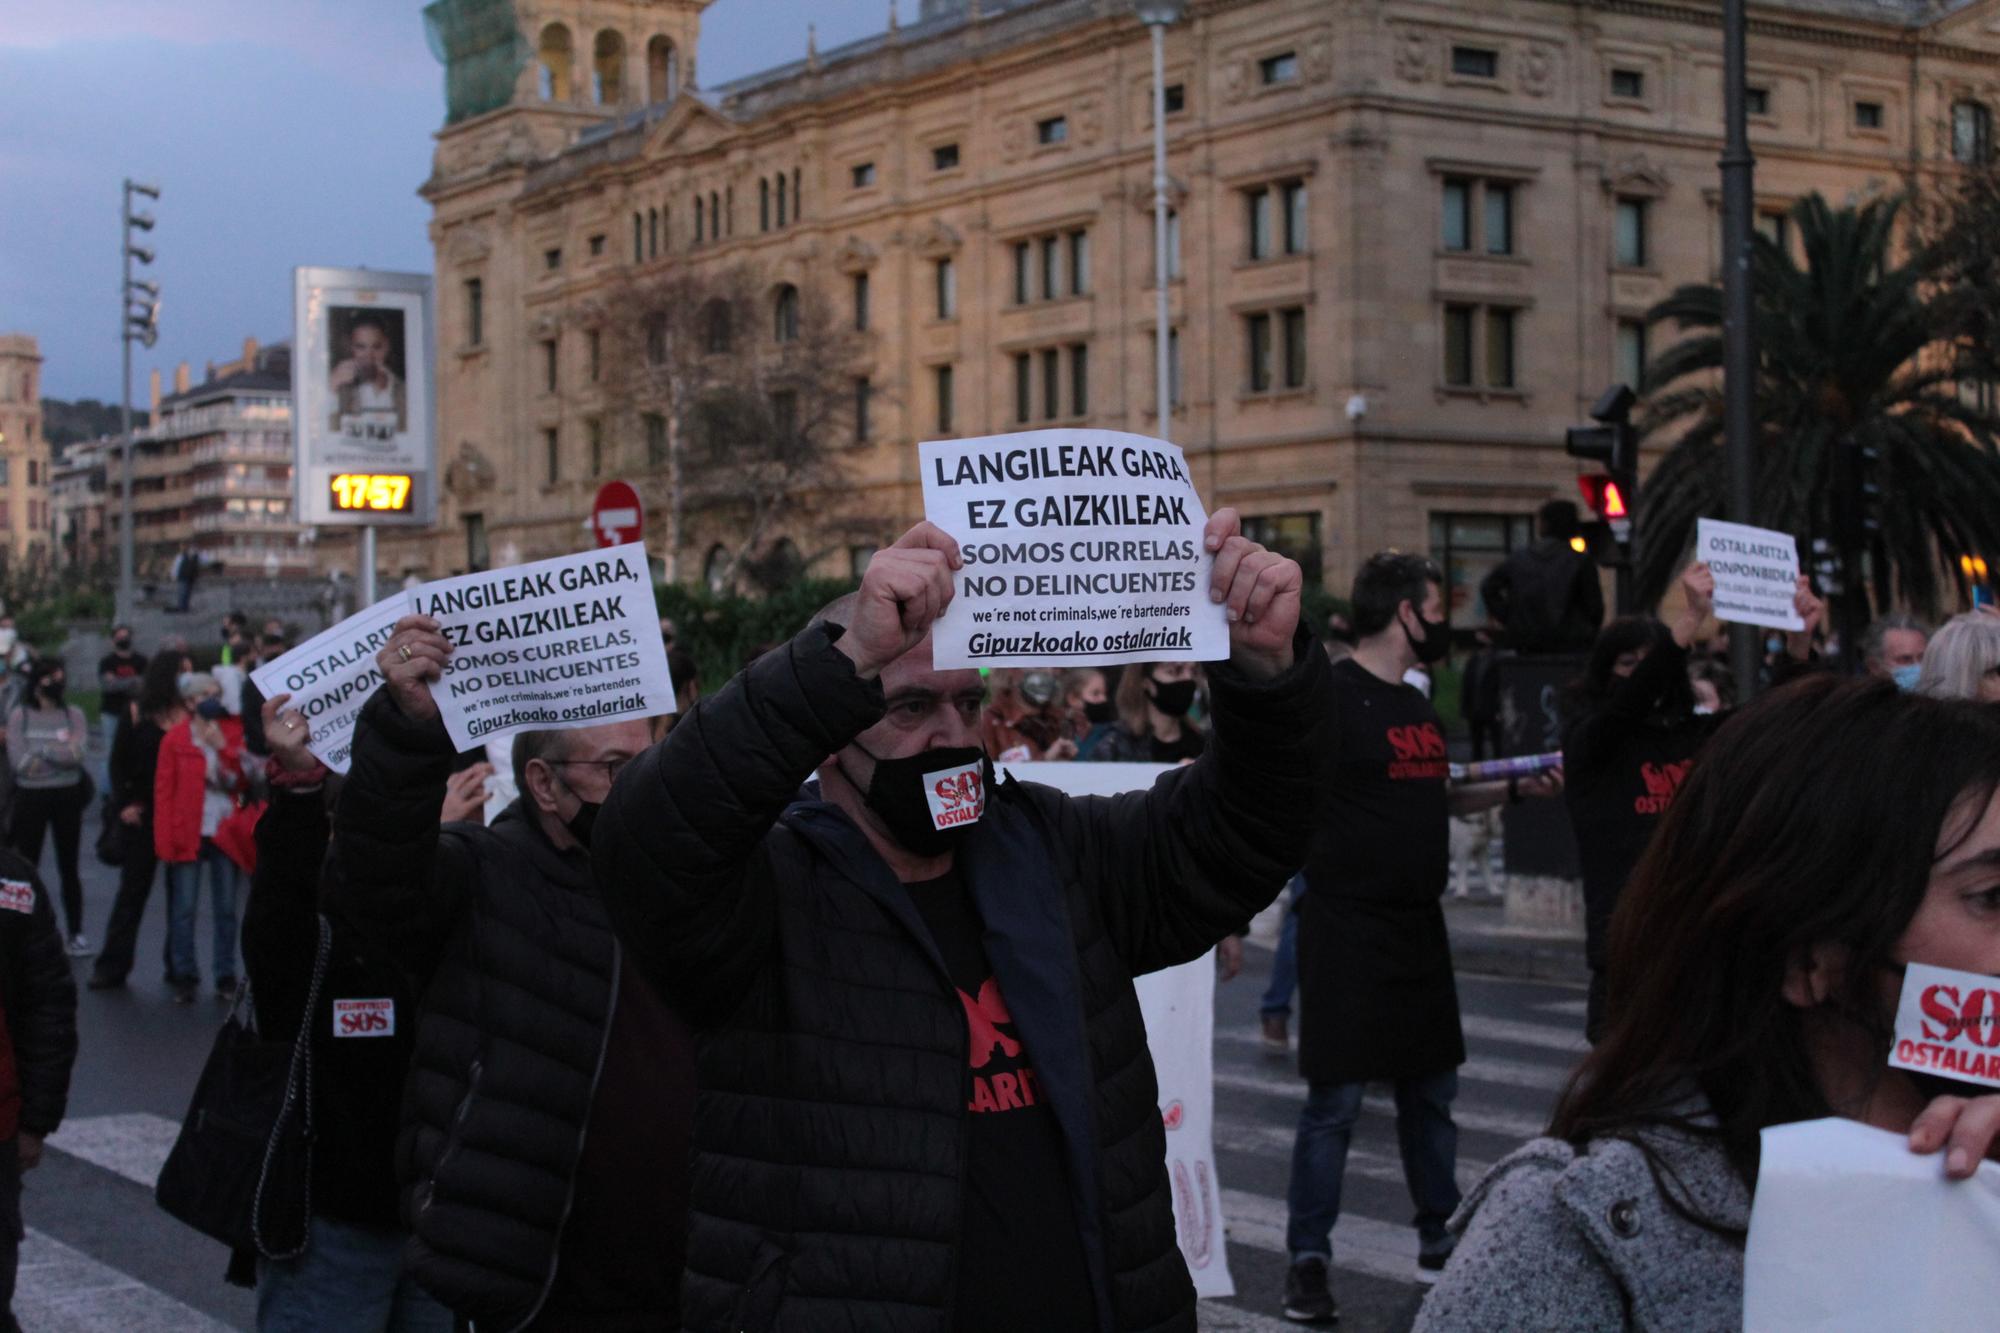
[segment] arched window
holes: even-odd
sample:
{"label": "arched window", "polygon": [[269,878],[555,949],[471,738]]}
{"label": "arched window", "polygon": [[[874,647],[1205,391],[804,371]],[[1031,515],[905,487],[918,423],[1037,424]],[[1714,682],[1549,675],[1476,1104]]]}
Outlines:
{"label": "arched window", "polygon": [[703,308],[702,325],[705,350],[710,353],[725,353],[729,351],[732,339],[732,319],[728,303],[721,298],[712,298]]}
{"label": "arched window", "polygon": [[788,207],[787,180],[785,174],[780,172],[777,179],[776,206],[776,223],[779,228],[787,226]]}
{"label": "arched window", "polygon": [[704,241],[706,216],[702,197],[698,192],[695,198],[695,226],[694,241],[698,244]]}
{"label": "arched window", "polygon": [[771,221],[770,207],[771,203],[771,192],[769,178],[761,178],[759,182],[759,197],[760,231],[770,231]]}
{"label": "arched window", "polygon": [[709,200],[712,228],[717,238],[733,230],[733,225],[729,225],[731,220],[726,212],[722,210],[720,196],[712,190],[709,195]]}
{"label": "arched window", "polygon": [[710,549],[705,560],[703,575],[705,585],[712,594],[721,595],[727,591],[727,587],[730,558],[728,551],[723,545],[717,544]]}
{"label": "arched window", "polygon": [[678,96],[679,70],[678,54],[671,40],[663,36],[654,36],[647,47],[648,102],[654,104],[669,102]]}
{"label": "arched window", "polygon": [[617,105],[623,98],[624,43],[622,36],[614,30],[599,31],[595,41],[593,67],[593,97],[598,105]]}
{"label": "arched window", "polygon": [[573,52],[569,30],[561,24],[550,24],[543,29],[539,42],[538,93],[543,100],[563,102],[571,100],[574,94],[572,79]]}
{"label": "arched window", "polygon": [[657,257],[659,249],[659,222],[657,210],[649,209],[647,214],[649,239],[648,250],[648,257]]}
{"label": "arched window", "polygon": [[1952,105],[1952,151],[1954,159],[1961,163],[1972,165],[1984,164],[1992,157],[1993,143],[1992,111],[1983,104],[1971,101],[1959,101]]}
{"label": "arched window", "polygon": [[790,343],[799,337],[799,294],[797,288],[790,284],[783,284],[777,288],[774,299],[774,340],[780,343]]}

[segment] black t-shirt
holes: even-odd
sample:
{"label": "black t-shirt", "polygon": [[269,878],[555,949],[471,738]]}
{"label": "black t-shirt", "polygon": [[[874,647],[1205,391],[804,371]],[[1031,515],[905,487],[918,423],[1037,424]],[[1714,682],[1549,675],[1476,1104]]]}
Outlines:
{"label": "black t-shirt", "polygon": [[[112,677],[115,682],[115,692],[127,699],[135,697],[147,663],[146,657],[136,653],[124,655],[113,652],[101,658],[98,668],[101,685],[105,676]],[[107,695],[113,691],[107,690]]]}
{"label": "black t-shirt", "polygon": [[936,943],[966,1013],[970,1036],[966,1091],[968,1116],[963,1218],[956,1271],[954,1333],[1011,1333],[1031,1329],[1063,1330],[1092,1328],[1096,1317],[1059,1127],[1037,1084],[1032,1058],[1019,1037],[983,946],[983,925],[965,882],[955,870],[943,877],[905,886]]}
{"label": "black t-shirt", "polygon": [[1406,906],[1433,903],[1441,897],[1449,879],[1448,768],[1445,740],[1435,709],[1417,688],[1398,682],[1386,682],[1350,658],[1334,666],[1331,717],[1326,738],[1325,789],[1307,876],[1313,891]]}
{"label": "black t-shirt", "polygon": [[1163,741],[1156,736],[1149,738],[1151,761],[1155,763],[1174,764],[1200,757],[1205,748],[1205,735],[1190,723],[1184,721],[1180,737],[1172,742]]}

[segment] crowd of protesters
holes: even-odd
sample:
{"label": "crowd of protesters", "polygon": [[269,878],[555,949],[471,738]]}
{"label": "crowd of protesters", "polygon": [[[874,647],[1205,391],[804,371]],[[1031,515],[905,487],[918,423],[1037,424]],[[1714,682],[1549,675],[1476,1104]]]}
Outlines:
{"label": "crowd of protesters", "polygon": [[[1220,976],[1234,976],[1250,919],[1283,903],[1260,1037],[1302,1076],[1289,1186],[1283,1313],[1298,1323],[1330,1323],[1349,1145],[1370,1084],[1392,1089],[1429,1329],[1727,1327],[1741,1320],[1744,1243],[1762,1128],[1832,1114],[1894,1130],[1965,1178],[2000,1133],[2000,1104],[1884,1064],[1895,970],[1913,961],[2000,974],[2000,713],[2000,615],[1882,619],[1858,646],[1859,681],[1832,666],[1820,598],[1799,580],[1799,631],[1766,640],[1765,698],[1738,709],[1714,636],[1714,580],[1701,564],[1683,573],[1669,620],[1605,619],[1593,568],[1570,556],[1575,514],[1551,505],[1537,541],[1489,577],[1475,638],[1437,565],[1393,551],[1363,561],[1341,615],[1307,626],[1299,566],[1245,538],[1232,510],[1209,520],[1214,598],[1229,609],[1227,660],[979,671],[936,668],[929,631],[953,596],[956,543],[926,523],[874,558],[858,588],[710,692],[663,619],[678,708],[660,718],[533,732],[456,755],[431,697],[453,650],[435,622],[411,615],[394,627],[342,777],[313,757],[309,719],[248,681],[291,637],[233,614],[205,650],[117,631],[98,671],[102,765],[60,659],[36,656],[3,620],[6,850],[0,874],[0,1295],[11,1293],[21,1177],[61,1118],[76,1045],[71,954],[97,991],[125,987],[155,880],[167,884],[162,975],[175,1003],[193,1005],[207,983],[299,1069],[307,1134],[258,1142],[257,1189],[301,1153],[290,1246],[262,1210],[232,1243],[231,1279],[256,1286],[259,1330],[1046,1329],[1193,1329],[1194,1293],[1177,1245],[1163,1131],[1134,977],[1216,951]],[[1587,1055],[1547,1128],[1461,1197],[1453,1106],[1466,1051],[1445,912],[1453,820],[1559,799],[1577,836],[1589,971]],[[1505,678],[1524,653],[1571,660],[1558,766],[1488,782],[1453,777],[1454,746],[1431,694],[1457,637],[1471,758],[1505,750]],[[1072,798],[1033,779],[1046,762],[1153,765],[1122,798]],[[97,854],[120,872],[100,950],[89,941],[79,865],[93,814]],[[941,773],[978,800],[977,819],[939,828],[930,805]],[[53,900],[38,864],[53,843]]]}

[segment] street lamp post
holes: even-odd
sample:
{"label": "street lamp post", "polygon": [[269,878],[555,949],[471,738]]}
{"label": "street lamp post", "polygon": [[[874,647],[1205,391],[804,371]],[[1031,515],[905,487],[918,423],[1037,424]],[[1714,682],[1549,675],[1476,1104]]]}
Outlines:
{"label": "street lamp post", "polygon": [[[1745,0],[1725,0],[1724,23],[1725,147],[1720,161],[1723,195],[1724,257],[1724,428],[1729,520],[1743,524],[1756,523],[1752,452],[1756,363],[1752,296],[1752,217],[1755,162],[1747,138],[1747,28]],[[1730,628],[1731,659],[1739,700],[1748,701],[1755,693],[1758,670],[1758,647],[1754,627],[1738,624]]]}
{"label": "street lamp post", "polygon": [[133,277],[133,260],[149,266],[154,260],[155,252],[134,242],[135,231],[151,231],[156,223],[150,214],[134,211],[134,196],[158,200],[160,188],[126,178],[123,183],[121,254],[123,273],[120,326],[122,351],[120,572],[117,593],[117,618],[129,622],[134,610],[134,547],[132,506],[133,452],[131,394],[132,345],[136,341],[149,348],[156,343],[160,301],[158,284]]}
{"label": "street lamp post", "polygon": [[1166,153],[1164,59],[1165,29],[1183,17],[1187,0],[1135,0],[1135,13],[1150,30],[1151,44],[1154,151],[1153,185],[1154,189],[1156,318],[1156,405],[1159,439],[1170,440],[1172,402],[1169,271],[1169,182]]}

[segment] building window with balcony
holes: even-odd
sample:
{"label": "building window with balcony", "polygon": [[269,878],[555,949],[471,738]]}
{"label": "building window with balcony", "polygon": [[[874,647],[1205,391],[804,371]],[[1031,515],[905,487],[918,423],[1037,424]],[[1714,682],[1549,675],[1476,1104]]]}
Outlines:
{"label": "building window with balcony", "polygon": [[1069,349],[1069,365],[1072,414],[1079,417],[1086,416],[1089,410],[1088,346],[1084,344],[1073,344]]}
{"label": "building window with balcony", "polygon": [[483,343],[483,280],[476,278],[464,280],[463,288],[465,300],[466,319],[465,332],[467,347],[480,347]]}
{"label": "building window with balcony", "polygon": [[955,261],[950,257],[943,257],[934,262],[934,287],[936,318],[940,320],[954,320],[957,316]]}
{"label": "building window with balcony", "polygon": [[934,366],[934,389],[937,429],[940,435],[954,432],[954,381],[953,366],[949,364]]}
{"label": "building window with balcony", "polygon": [[1044,348],[1040,354],[1040,365],[1042,384],[1042,410],[1044,419],[1054,420],[1061,415],[1061,354],[1058,348]]}
{"label": "building window with balcony", "polygon": [[1278,310],[1257,312],[1245,316],[1248,392],[1261,393],[1302,388],[1306,381],[1307,354],[1305,313],[1302,307],[1291,307]]}
{"label": "building window with balcony", "polygon": [[707,213],[704,200],[698,193],[695,198],[694,241],[696,245],[702,244],[706,238],[706,231]]}
{"label": "building window with balcony", "polygon": [[644,230],[643,215],[635,210],[632,216],[633,231],[632,262],[638,263],[644,259]]}
{"label": "building window with balcony", "polygon": [[1015,417],[1016,424],[1025,424],[1031,421],[1033,416],[1033,359],[1031,354],[1023,352],[1013,356]]}
{"label": "building window with balcony", "polygon": [[1074,230],[1068,233],[1069,294],[1075,296],[1087,295],[1090,289],[1090,238],[1087,230]]}
{"label": "building window with balcony", "polygon": [[555,485],[560,480],[559,457],[559,434],[556,428],[544,428],[542,433],[546,459],[546,478],[549,485]]}
{"label": "building window with balcony", "polygon": [[871,438],[872,432],[871,426],[872,384],[868,377],[857,377],[854,381],[853,411],[854,415],[854,437],[856,445],[867,444]]}
{"label": "building window with balcony", "polygon": [[1444,308],[1444,383],[1452,388],[1512,390],[1516,383],[1515,337],[1518,312],[1512,307],[1448,304]]}
{"label": "building window with balcony", "polygon": [[777,228],[782,229],[788,225],[788,181],[784,173],[780,172],[777,177],[776,202],[775,216]]}
{"label": "building window with balcony", "polygon": [[558,342],[554,339],[541,340],[540,346],[542,351],[544,392],[552,394],[558,390]]}
{"label": "building window with balcony", "polygon": [[586,339],[588,374],[591,383],[598,383],[601,379],[601,331],[593,328],[586,331]]}
{"label": "building window with balcony", "polygon": [[[1169,282],[1183,277],[1181,250],[1181,221],[1177,210],[1169,209],[1166,220],[1166,271]],[[1157,260],[1153,272],[1158,273]],[[1157,246],[1157,228],[1155,238]]]}
{"label": "building window with balcony", "polygon": [[1649,261],[1648,228],[1649,200],[1633,198],[1619,198],[1615,204],[1613,262],[1616,267],[1636,269],[1645,268]]}
{"label": "building window with balcony", "polygon": [[[1087,344],[1070,344],[1017,353],[1012,358],[1014,385],[1014,417],[1016,424],[1027,424],[1036,419],[1051,421],[1086,416],[1089,409],[1089,361]],[[1068,412],[1064,411],[1064,392],[1068,393]]]}
{"label": "building window with balcony", "polygon": [[868,273],[862,272],[852,275],[853,327],[855,331],[867,331],[870,325],[870,277]]}
{"label": "building window with balcony", "polygon": [[771,228],[771,187],[768,177],[759,180],[759,232],[768,232]]}
{"label": "building window with balcony", "polygon": [[774,323],[774,342],[787,343],[796,341],[799,336],[799,294],[797,288],[790,284],[782,284],[775,294],[773,307]]}

